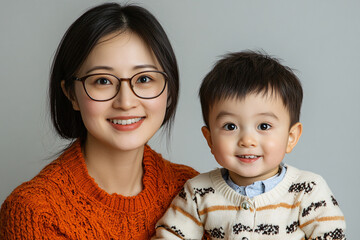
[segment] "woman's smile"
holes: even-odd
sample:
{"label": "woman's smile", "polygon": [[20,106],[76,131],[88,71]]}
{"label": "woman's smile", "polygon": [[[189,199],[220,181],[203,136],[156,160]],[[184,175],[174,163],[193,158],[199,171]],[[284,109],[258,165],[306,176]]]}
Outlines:
{"label": "woman's smile", "polygon": [[141,126],[141,125],[145,119],[145,117],[128,117],[130,118],[122,119],[108,119],[108,120],[113,128],[120,131],[131,131],[136,129]]}

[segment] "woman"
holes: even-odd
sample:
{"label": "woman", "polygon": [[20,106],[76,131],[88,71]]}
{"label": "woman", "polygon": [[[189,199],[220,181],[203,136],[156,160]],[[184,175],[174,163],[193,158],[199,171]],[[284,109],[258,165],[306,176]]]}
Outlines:
{"label": "woman", "polygon": [[162,27],[150,12],[138,6],[121,6],[115,3],[101,5],[91,9],[85,13],[71,25],[60,43],[53,63],[50,82],[50,101],[52,121],[56,130],[61,137],[75,141],[63,153],[60,157],[47,166],[34,178],[15,189],[2,205],[0,213],[0,239],[149,239],[154,233],[155,224],[165,211],[186,180],[195,176],[197,172],[189,167],[168,162],[146,144],[160,127],[169,127],[173,119],[177,103],[179,86],[177,63],[170,43]]}

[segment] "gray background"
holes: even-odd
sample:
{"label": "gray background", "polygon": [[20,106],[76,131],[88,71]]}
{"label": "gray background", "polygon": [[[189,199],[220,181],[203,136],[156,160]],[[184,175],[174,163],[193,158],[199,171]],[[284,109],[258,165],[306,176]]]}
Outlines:
{"label": "gray background", "polygon": [[[151,145],[171,161],[190,165],[202,173],[218,166],[212,157],[200,130],[203,123],[197,93],[201,80],[220,56],[227,52],[248,49],[261,49],[282,59],[284,64],[296,69],[296,73],[302,82],[305,92],[301,120],[304,126],[304,132],[296,148],[285,160],[288,164],[318,173],[326,179],[341,206],[347,220],[349,239],[356,239],[356,220],[360,212],[358,202],[360,195],[358,190],[360,163],[358,152],[360,145],[360,93],[359,69],[360,65],[360,1],[312,1],[258,1],[219,1],[200,0],[196,1],[145,0],[135,2],[149,9],[159,20],[168,34],[177,56],[181,75],[181,91],[179,107],[170,143],[160,133],[151,141]],[[56,47],[68,26],[88,8],[102,2],[94,0],[60,1],[39,0],[2,1],[0,11],[0,109],[1,113],[0,136],[0,204],[15,187],[34,176],[66,142],[56,137],[50,125],[47,95],[49,71]]]}

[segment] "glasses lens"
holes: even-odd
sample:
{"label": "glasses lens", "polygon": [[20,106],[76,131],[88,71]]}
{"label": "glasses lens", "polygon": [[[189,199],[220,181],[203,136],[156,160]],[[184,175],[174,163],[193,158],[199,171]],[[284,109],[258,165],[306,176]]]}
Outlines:
{"label": "glasses lens", "polygon": [[85,89],[87,93],[91,98],[95,100],[102,101],[107,100],[112,98],[117,94],[119,86],[119,82],[116,77],[112,76],[113,75],[101,74],[93,74],[95,75],[90,75],[85,79],[84,83]]}
{"label": "glasses lens", "polygon": [[150,71],[146,71],[148,72],[141,72],[137,74],[132,77],[131,82],[132,87],[135,94],[142,98],[154,98],[160,95],[163,91],[165,87],[166,81],[166,76],[164,73],[160,72]]}

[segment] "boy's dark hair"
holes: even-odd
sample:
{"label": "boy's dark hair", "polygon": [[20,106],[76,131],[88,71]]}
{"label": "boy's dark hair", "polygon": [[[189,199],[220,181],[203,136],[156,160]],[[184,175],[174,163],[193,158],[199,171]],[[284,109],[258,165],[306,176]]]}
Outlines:
{"label": "boy's dark hair", "polygon": [[167,89],[168,87],[168,104],[162,125],[166,125],[169,131],[173,121],[178,100],[179,86],[179,78],[177,62],[172,48],[168,38],[164,30],[160,24],[152,14],[144,8],[133,5],[122,6],[116,3],[106,3],[90,9],[77,19],[69,28],[65,34],[59,45],[52,65],[49,90],[51,117],[54,126],[58,134],[62,137],[68,139],[80,138],[82,141],[86,139],[87,131],[84,125],[79,111],[74,111],[71,103],[64,94],[61,87],[61,81],[65,79],[65,88],[69,92],[70,96],[74,94],[74,75],[78,70],[96,44],[102,37],[115,32],[121,32],[130,31],[137,34],[151,48],[164,71],[168,76]]}
{"label": "boy's dark hair", "polygon": [[290,118],[290,127],[294,124],[299,121],[303,94],[302,86],[299,80],[289,67],[281,65],[279,60],[264,53],[251,51],[231,53],[226,55],[216,63],[212,70],[206,75],[202,82],[199,92],[204,122],[209,128],[209,112],[211,108],[217,101],[234,97],[240,99],[244,99],[247,95],[252,93],[259,94],[275,94],[281,98],[284,105],[289,112]]}

